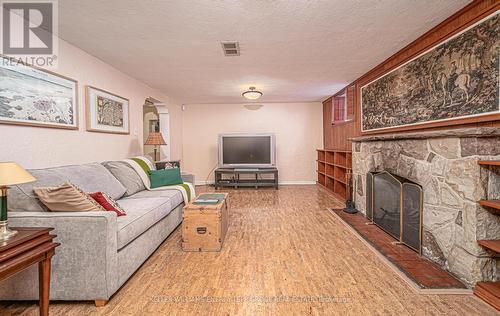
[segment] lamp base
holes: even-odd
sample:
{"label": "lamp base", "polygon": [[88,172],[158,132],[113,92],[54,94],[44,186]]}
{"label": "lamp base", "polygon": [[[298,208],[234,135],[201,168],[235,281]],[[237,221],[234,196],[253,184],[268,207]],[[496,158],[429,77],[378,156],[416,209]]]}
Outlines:
{"label": "lamp base", "polygon": [[5,241],[11,238],[17,234],[18,232],[14,230],[11,230],[8,226],[8,221],[6,220],[4,221],[0,221],[0,242],[3,241]]}
{"label": "lamp base", "polygon": [[154,158],[155,162],[158,162],[159,161],[159,157],[157,157],[157,149],[155,145],[154,152]]}

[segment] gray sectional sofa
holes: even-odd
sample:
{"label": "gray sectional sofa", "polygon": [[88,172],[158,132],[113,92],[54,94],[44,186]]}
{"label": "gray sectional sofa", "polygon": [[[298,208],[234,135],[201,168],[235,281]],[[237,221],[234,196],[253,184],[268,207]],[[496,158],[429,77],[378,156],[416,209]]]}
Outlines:
{"label": "gray sectional sofa", "polygon": [[[116,292],[182,221],[183,198],[180,192],[175,190],[155,191],[146,191],[139,178],[117,162],[109,162],[31,170],[28,171],[38,180],[36,182],[14,186],[9,191],[9,224],[13,227],[53,227],[57,242],[61,243],[52,260],[52,274],[50,296],[50,300],[87,300],[106,301]],[[35,197],[32,188],[36,186],[57,186],[68,180],[86,192],[105,192],[119,203],[126,211],[128,215],[119,217],[113,212],[49,212]],[[37,267],[34,266],[0,283],[0,300],[38,300],[38,281]]]}

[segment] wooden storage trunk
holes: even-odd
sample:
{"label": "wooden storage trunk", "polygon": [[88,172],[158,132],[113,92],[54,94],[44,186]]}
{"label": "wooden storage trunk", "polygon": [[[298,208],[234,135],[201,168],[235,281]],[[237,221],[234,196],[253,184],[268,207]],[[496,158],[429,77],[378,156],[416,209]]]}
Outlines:
{"label": "wooden storage trunk", "polygon": [[228,216],[227,193],[223,193],[225,197],[222,201],[215,205],[195,205],[191,203],[186,206],[183,211],[182,236],[182,249],[185,251],[220,251],[228,228]]}

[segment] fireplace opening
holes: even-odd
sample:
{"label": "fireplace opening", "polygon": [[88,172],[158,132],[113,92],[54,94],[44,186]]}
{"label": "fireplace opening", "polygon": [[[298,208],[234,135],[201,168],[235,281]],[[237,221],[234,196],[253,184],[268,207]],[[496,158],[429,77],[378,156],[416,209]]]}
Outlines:
{"label": "fireplace opening", "polygon": [[369,172],[366,177],[367,195],[367,212],[366,216],[375,224],[402,243],[420,253],[421,252],[423,191],[421,186],[409,180],[394,174],[384,171],[380,172]]}

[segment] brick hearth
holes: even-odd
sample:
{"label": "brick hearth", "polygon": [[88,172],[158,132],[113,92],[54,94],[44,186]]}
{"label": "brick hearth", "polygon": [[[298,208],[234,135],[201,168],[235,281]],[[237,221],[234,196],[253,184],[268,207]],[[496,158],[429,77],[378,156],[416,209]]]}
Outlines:
{"label": "brick hearth", "polygon": [[375,225],[367,225],[370,221],[360,214],[348,214],[339,209],[333,211],[345,222],[354,229],[377,250],[403,272],[407,276],[423,289],[466,289],[465,285],[449,273],[442,269],[436,264],[428,260],[406,246],[401,244],[395,244],[395,239],[391,236]]}

